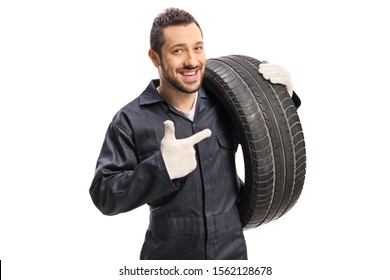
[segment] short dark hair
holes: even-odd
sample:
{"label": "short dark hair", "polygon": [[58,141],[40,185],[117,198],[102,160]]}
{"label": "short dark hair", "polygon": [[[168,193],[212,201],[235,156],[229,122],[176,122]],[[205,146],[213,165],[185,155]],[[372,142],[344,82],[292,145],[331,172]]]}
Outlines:
{"label": "short dark hair", "polygon": [[154,51],[161,57],[161,51],[162,47],[165,42],[163,31],[165,27],[177,25],[188,25],[194,22],[198,27],[203,36],[201,28],[199,24],[193,16],[189,13],[183,10],[176,8],[167,8],[164,12],[160,14],[154,19],[150,34],[150,48]]}

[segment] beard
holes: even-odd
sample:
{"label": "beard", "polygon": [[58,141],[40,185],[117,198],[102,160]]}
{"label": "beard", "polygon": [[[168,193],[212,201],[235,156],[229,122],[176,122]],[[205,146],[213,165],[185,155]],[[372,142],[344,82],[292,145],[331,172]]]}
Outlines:
{"label": "beard", "polygon": [[[198,69],[199,74],[201,75],[200,80],[195,82],[194,85],[198,83],[200,83],[196,86],[188,86],[186,85],[177,78],[169,74],[164,65],[165,64],[161,64],[163,78],[173,87],[177,90],[187,94],[191,94],[197,92],[201,86],[202,85],[203,77],[203,73],[201,73],[201,69]],[[184,69],[188,70],[197,69],[192,67],[187,67]]]}

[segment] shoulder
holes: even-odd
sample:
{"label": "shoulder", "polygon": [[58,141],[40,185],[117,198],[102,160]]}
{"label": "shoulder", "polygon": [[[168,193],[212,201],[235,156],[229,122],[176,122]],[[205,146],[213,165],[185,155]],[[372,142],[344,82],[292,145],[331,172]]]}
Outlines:
{"label": "shoulder", "polygon": [[156,108],[152,105],[156,105],[160,104],[164,101],[158,93],[156,88],[158,85],[158,80],[152,80],[143,92],[136,98],[131,101],[120,109],[114,116],[112,120],[112,124],[126,131],[132,127],[132,126],[144,121],[148,114]]}

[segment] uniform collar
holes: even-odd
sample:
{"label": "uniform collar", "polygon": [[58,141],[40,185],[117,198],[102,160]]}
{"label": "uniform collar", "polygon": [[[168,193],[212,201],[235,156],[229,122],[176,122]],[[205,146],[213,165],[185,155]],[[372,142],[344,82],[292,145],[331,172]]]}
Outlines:
{"label": "uniform collar", "polygon": [[[140,105],[147,105],[161,102],[165,102],[165,101],[158,92],[157,88],[159,85],[159,79],[154,79],[156,80],[152,80],[144,91],[140,96]],[[208,98],[208,97],[204,89],[201,87],[198,92],[198,99]]]}
{"label": "uniform collar", "polygon": [[159,85],[159,81],[157,78],[156,80],[152,80],[144,91],[140,96],[140,105],[147,105],[161,102],[165,102],[164,100],[159,93],[158,94],[157,88]]}

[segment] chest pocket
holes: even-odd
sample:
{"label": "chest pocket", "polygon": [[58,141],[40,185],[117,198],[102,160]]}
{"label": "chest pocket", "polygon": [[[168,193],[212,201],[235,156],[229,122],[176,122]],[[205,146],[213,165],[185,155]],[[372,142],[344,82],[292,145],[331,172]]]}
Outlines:
{"label": "chest pocket", "polygon": [[164,133],[163,129],[163,125],[161,122],[161,126],[148,126],[143,123],[142,122],[143,126],[137,127],[136,131],[135,140],[137,149],[137,153],[138,161],[141,162],[148,158],[160,150],[160,146],[162,138]]}
{"label": "chest pocket", "polygon": [[148,158],[160,150],[160,146],[157,146],[153,147],[137,152],[138,161],[141,162]]}
{"label": "chest pocket", "polygon": [[234,144],[231,138],[224,134],[221,134],[216,136],[220,150],[221,165],[222,165],[224,177],[230,181],[234,183],[237,179],[235,163],[235,149]]}

